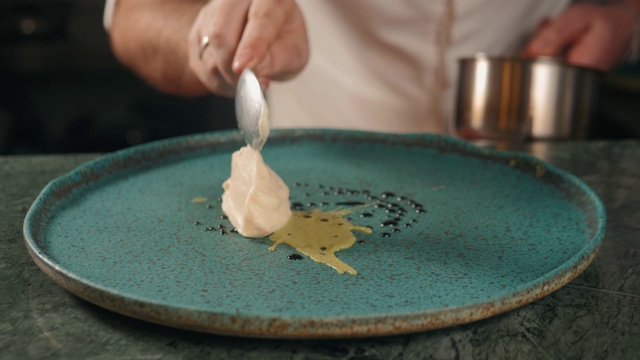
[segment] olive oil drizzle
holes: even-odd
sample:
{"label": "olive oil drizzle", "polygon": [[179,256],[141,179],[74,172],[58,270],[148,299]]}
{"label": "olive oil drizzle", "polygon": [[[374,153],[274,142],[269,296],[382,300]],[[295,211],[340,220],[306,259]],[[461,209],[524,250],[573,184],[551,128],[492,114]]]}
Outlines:
{"label": "olive oil drizzle", "polygon": [[352,231],[356,230],[368,233],[373,232],[370,228],[353,225],[342,216],[350,213],[353,209],[348,209],[329,211],[320,211],[316,209],[312,211],[294,211],[290,220],[284,227],[274,233],[268,238],[275,243],[268,249],[273,251],[279,244],[284,243],[294,248],[317,262],[329,265],[339,273],[358,274],[357,270],[343,262],[335,256],[336,252],[350,247],[357,241]]}

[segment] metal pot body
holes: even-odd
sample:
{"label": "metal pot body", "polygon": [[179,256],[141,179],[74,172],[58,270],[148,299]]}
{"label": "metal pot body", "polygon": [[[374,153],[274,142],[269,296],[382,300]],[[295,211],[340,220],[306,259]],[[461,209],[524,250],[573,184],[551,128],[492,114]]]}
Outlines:
{"label": "metal pot body", "polygon": [[472,139],[520,140],[533,139],[559,140],[588,138],[590,125],[594,114],[600,75],[599,71],[569,65],[563,61],[551,58],[524,59],[520,58],[495,58],[479,55],[472,58],[467,58],[459,60],[459,72],[455,114],[455,123],[456,133],[462,137]]}

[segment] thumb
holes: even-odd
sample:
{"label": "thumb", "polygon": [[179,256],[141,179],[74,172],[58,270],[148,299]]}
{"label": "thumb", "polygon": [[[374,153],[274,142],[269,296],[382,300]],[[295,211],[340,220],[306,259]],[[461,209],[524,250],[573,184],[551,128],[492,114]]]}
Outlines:
{"label": "thumb", "polygon": [[576,11],[567,11],[555,19],[549,20],[540,27],[523,51],[527,56],[556,56],[561,55],[566,48],[580,37],[589,27],[589,21],[581,16],[577,16]]}
{"label": "thumb", "polygon": [[292,34],[291,37],[300,38],[303,40],[285,38],[281,41],[274,43],[260,63],[255,66],[255,71],[258,75],[269,77],[275,80],[286,80],[291,78],[298,74],[305,66],[308,61],[309,53],[306,40],[306,34]]}
{"label": "thumb", "polygon": [[268,50],[277,40],[284,26],[293,5],[291,2],[285,2],[283,6],[277,6],[274,0],[266,0],[268,1],[253,2],[249,9],[247,16],[247,23],[237,47],[235,55],[232,64],[233,71],[239,73],[246,67],[255,68],[257,64],[263,61]]}

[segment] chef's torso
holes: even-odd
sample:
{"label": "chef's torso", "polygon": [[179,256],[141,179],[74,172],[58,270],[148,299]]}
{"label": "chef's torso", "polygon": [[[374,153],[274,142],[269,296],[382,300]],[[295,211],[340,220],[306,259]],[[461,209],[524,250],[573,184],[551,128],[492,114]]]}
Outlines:
{"label": "chef's torso", "polygon": [[306,19],[311,54],[308,65],[299,76],[289,81],[271,84],[268,94],[273,127],[313,127],[355,129],[390,132],[447,132],[452,113],[457,59],[480,52],[495,55],[516,54],[543,18],[557,15],[567,4],[569,0],[407,0],[399,1],[377,0],[300,0],[298,3]]}

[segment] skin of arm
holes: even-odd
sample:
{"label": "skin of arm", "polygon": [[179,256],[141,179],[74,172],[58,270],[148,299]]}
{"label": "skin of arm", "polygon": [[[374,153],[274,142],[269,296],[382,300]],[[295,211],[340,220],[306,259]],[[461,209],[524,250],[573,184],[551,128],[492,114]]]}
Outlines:
{"label": "skin of arm", "polygon": [[605,5],[593,4],[574,4],[556,18],[548,20],[542,23],[524,50],[523,54],[530,57],[541,56],[550,56],[563,58],[570,64],[608,71],[621,62],[634,40],[634,26],[638,26],[640,10],[640,0],[619,0]]}
{"label": "skin of arm", "polygon": [[[231,97],[235,95],[235,88],[240,73],[247,67],[251,67],[265,90],[271,79],[285,80],[298,74],[307,63],[309,54],[305,23],[295,0],[119,0],[114,10],[110,34],[112,47],[117,58],[124,64],[161,91],[173,94],[189,96],[211,93]],[[202,39],[206,36],[209,40],[207,47],[202,49]]]}
{"label": "skin of arm", "polygon": [[194,96],[206,94],[208,90],[186,64],[188,64],[187,39],[192,25],[201,9],[207,4],[207,0],[184,0],[180,1],[164,0],[119,0],[115,6],[110,35],[111,45],[115,55],[119,61],[132,70],[153,86],[166,93],[188,96]]}

